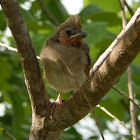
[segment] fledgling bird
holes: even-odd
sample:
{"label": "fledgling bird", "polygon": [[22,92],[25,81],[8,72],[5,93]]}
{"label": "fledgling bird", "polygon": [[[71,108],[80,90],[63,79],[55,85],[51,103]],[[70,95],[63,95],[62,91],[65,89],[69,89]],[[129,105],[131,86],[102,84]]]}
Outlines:
{"label": "fledgling bird", "polygon": [[[78,85],[75,83],[74,78],[75,78],[79,85],[81,85],[85,82],[89,75],[90,58],[89,53],[89,48],[88,46],[82,39],[86,37],[87,35],[88,34],[83,31],[82,32],[82,27],[80,23],[78,15],[74,15],[74,16],[69,17],[64,23],[59,26],[53,35],[53,36],[48,39],[45,46],[42,51],[40,56],[42,61],[44,70],[45,78],[50,85],[53,89],[58,90],[62,92],[67,92],[77,90],[79,89]],[[61,99],[60,101],[61,94],[60,94],[57,99],[58,104],[61,104]],[[68,67],[72,73],[74,77],[71,76],[66,67]]]}

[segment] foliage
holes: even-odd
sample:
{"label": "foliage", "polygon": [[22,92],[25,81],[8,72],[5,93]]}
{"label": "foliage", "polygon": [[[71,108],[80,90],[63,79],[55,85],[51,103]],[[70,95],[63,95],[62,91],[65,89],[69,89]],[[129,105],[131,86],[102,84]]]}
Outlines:
{"label": "foliage", "polygon": [[[0,74],[1,72],[0,81],[0,105],[3,105],[5,107],[4,114],[0,117],[0,121],[3,125],[2,127],[5,129],[18,139],[28,139],[30,127],[31,127],[31,110],[30,103],[27,91],[24,80],[24,78],[19,59],[17,53],[4,49],[0,46]],[[108,0],[104,1],[94,0],[84,0],[84,7],[79,14],[83,28],[89,35],[85,40],[89,44],[90,48],[90,53],[93,65],[98,58],[106,49],[116,37],[122,28],[121,22],[119,0]],[[39,55],[42,48],[47,38],[49,38],[53,33],[56,27],[52,24],[50,19],[48,17],[42,10],[37,0],[36,1],[18,0],[20,6],[20,10],[28,28],[29,33],[31,37],[33,45],[37,55]],[[128,100],[122,96],[112,89],[102,100],[99,105],[103,106],[118,118],[126,123],[130,123],[129,104]],[[114,139],[119,139],[123,138],[132,139],[128,132],[124,134],[117,129],[113,131],[107,123],[115,121],[97,107],[95,110],[99,119],[102,128],[104,133],[108,130],[114,137]],[[62,4],[60,0],[43,0],[48,9],[56,20],[61,24],[69,15],[67,11]],[[135,96],[139,105],[140,93],[139,95],[140,87],[140,55],[138,55],[136,59],[132,62],[133,78],[133,84]],[[7,29],[6,22],[1,9],[0,14],[1,19],[0,26],[0,37],[1,41],[6,40],[6,43],[10,44],[10,46],[15,47],[15,45],[12,37],[8,37],[4,34]],[[73,126],[72,128],[66,129],[62,136],[62,139],[66,140],[70,139],[74,140],[78,140],[83,139],[83,135],[79,132],[77,128]],[[125,72],[120,81],[115,85],[120,89],[128,95],[127,82],[127,75]],[[50,98],[56,99],[58,93],[49,87],[45,81],[46,89]],[[86,138],[96,139],[100,136],[99,132],[98,134],[93,131],[93,134],[90,136],[86,136]],[[136,108],[136,112],[138,124],[138,132],[140,136],[140,123],[138,119],[139,114],[139,110]],[[0,139],[9,140],[9,139],[5,134],[1,134],[2,132],[2,128],[0,128]],[[23,8],[23,5],[27,2],[31,4],[31,8]],[[134,11],[138,7],[138,3],[134,2],[132,6]],[[70,96],[70,92],[69,94],[65,94],[61,97],[66,100]],[[130,19],[131,17],[127,10],[127,18]],[[40,65],[42,69],[42,65],[40,64]],[[91,113],[91,118],[93,117]]]}

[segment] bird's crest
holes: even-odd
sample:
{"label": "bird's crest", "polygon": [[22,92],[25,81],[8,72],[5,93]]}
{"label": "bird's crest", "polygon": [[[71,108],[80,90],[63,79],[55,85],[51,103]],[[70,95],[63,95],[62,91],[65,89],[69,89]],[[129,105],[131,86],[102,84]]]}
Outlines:
{"label": "bird's crest", "polygon": [[82,27],[80,23],[79,16],[77,15],[73,15],[75,16],[71,16],[63,23],[57,28],[53,36],[53,38],[57,38],[60,31],[64,29],[65,27],[69,26],[73,28],[79,29],[83,28]]}

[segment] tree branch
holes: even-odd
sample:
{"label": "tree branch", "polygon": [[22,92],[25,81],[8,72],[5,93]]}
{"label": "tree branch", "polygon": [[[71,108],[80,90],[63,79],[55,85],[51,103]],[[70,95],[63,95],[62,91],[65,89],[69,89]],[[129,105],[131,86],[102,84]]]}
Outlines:
{"label": "tree branch", "polygon": [[127,24],[125,13],[125,9],[124,11],[125,5],[125,0],[119,0],[121,9],[122,20],[122,24],[123,28],[125,28]]}
{"label": "tree branch", "polygon": [[[60,105],[56,109],[53,116],[53,118],[51,121],[49,113],[51,112],[51,108],[47,107],[49,103],[49,100],[46,94],[41,76],[40,70],[32,44],[25,25],[23,20],[20,14],[16,0],[0,0],[5,15],[7,20],[8,25],[12,32],[18,51],[22,65],[26,83],[28,90],[32,106],[33,114],[33,119],[31,132],[30,137],[31,140],[35,139],[38,140],[45,140],[58,139],[59,136],[64,129],[72,125],[84,117],[91,110],[88,104],[80,91],[76,91],[67,101]],[[93,76],[93,78],[91,78],[81,87],[84,92],[87,96],[92,106],[95,107],[99,102],[107,93],[124,72],[126,69],[136,56],[140,50],[140,45],[139,47],[140,41],[140,9],[139,9],[126,27],[121,33],[116,40],[118,40],[114,43],[114,47],[109,54],[107,58]]]}
{"label": "tree branch", "polygon": [[[99,102],[111,88],[124,72],[139,52],[140,50],[140,45],[139,47],[140,41],[140,9],[138,9],[136,13],[126,27],[120,34],[118,37],[122,36],[121,37],[115,45],[115,47],[105,61],[94,75],[94,78],[90,81],[89,79],[82,87],[83,91],[86,93],[89,100],[93,107],[99,103]],[[53,120],[57,125],[57,129],[55,125],[51,126],[53,122],[50,122],[50,126],[52,130],[56,130],[63,129],[70,126],[75,123],[86,115],[90,110],[88,103],[86,101],[80,92],[81,91],[77,91],[71,96],[69,100],[65,102],[57,108],[56,113],[55,111],[53,118],[55,119]]]}
{"label": "tree branch", "polygon": [[130,6],[127,4],[126,0],[125,0],[125,4],[128,10],[132,17],[134,14],[134,13]]}
{"label": "tree branch", "polygon": [[92,79],[95,73],[105,61],[112,51],[121,40],[123,37],[124,39],[125,34],[134,23],[139,16],[140,12],[139,14],[139,10],[137,10],[137,11],[133,17],[125,28],[123,31],[122,29],[122,31],[113,42],[107,49],[99,58],[96,63],[95,63],[93,67],[90,71],[90,78]]}
{"label": "tree branch", "polygon": [[[5,48],[9,50],[14,52],[18,52],[17,49],[7,45],[8,44],[1,43],[0,41],[0,46]],[[36,56],[39,61],[40,59],[40,57],[38,56]]]}
{"label": "tree branch", "polygon": [[9,46],[0,42],[0,46],[5,48],[11,51],[16,52],[17,52],[17,49]]}
{"label": "tree branch", "polygon": [[62,63],[67,70],[69,74],[73,79],[75,83],[79,88],[79,90],[83,95],[83,96],[88,104],[92,112],[96,122],[96,124],[98,128],[100,133],[103,140],[105,140],[101,127],[98,119],[95,111],[94,110],[94,109],[89,100],[87,96],[84,92],[81,87],[81,84],[80,86],[77,80],[74,76],[70,69],[69,68],[64,61],[64,59],[63,61],[60,55],[59,56],[59,57]]}
{"label": "tree branch", "polygon": [[17,140],[15,137],[10,134],[7,130],[3,129],[3,133],[4,133],[12,140]]}
{"label": "tree branch", "polygon": [[102,107],[99,105],[95,106],[99,108],[112,118],[115,120],[127,130],[131,135],[135,137],[127,127],[117,118],[107,110],[103,107]]}
{"label": "tree branch", "polygon": [[140,106],[135,103],[134,100],[133,100],[130,98],[123,92],[119,89],[117,87],[113,86],[112,88],[125,97],[130,101],[133,102],[134,105],[139,109],[140,109]]}
{"label": "tree branch", "polygon": [[[135,111],[135,107],[133,103],[133,102],[130,101],[130,113],[132,124],[132,132],[135,137],[133,137],[133,140],[138,140],[137,135],[137,129],[136,120]],[[131,66],[129,66],[127,70],[128,76],[128,83],[129,97],[130,99],[134,100],[134,96],[132,84],[132,75]]]}
{"label": "tree branch", "polygon": [[45,114],[43,113],[46,113],[45,108],[46,104],[49,103],[48,97],[47,97],[44,86],[38,62],[36,58],[36,55],[32,45],[32,43],[27,30],[26,26],[22,17],[19,10],[18,5],[16,0],[0,0],[2,7],[4,13],[6,18],[7,23],[11,31],[14,38],[15,43],[17,48],[21,63],[22,67],[24,73],[25,81],[28,91],[32,106],[33,113],[34,113],[41,116]]}
{"label": "tree branch", "polygon": [[[135,109],[134,105],[131,101],[130,104],[130,114],[132,122],[132,126],[133,140],[137,140],[137,133],[136,124]],[[128,84],[129,96],[132,100],[134,100],[134,96],[132,84],[132,79],[131,64],[127,69],[128,80]],[[122,20],[123,28],[125,28],[127,23],[125,13],[124,6],[125,8],[125,0],[119,0],[120,2],[122,16]]]}

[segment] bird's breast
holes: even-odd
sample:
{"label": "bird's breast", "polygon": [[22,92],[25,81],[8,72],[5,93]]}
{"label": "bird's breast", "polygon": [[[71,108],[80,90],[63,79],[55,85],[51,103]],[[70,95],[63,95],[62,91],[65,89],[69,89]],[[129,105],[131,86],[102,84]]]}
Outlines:
{"label": "bird's breast", "polygon": [[[74,81],[74,77],[80,86],[81,85],[86,81],[87,77],[84,70],[87,62],[87,59],[84,51],[74,47],[59,45],[61,46],[55,45],[52,46],[49,46],[44,49],[41,54],[41,60],[43,64],[45,75],[45,77],[48,82],[54,89],[59,90],[65,92],[73,90],[78,90],[78,87]],[[68,71],[69,68],[73,75],[73,78]]]}

